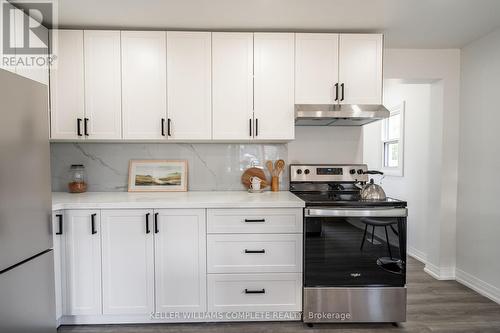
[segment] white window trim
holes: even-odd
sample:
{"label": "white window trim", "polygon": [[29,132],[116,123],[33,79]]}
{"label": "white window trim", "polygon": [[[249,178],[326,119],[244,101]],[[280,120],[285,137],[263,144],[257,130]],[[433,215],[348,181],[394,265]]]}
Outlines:
{"label": "white window trim", "polygon": [[[381,128],[381,171],[385,173],[383,174],[389,176],[404,177],[404,156],[405,118],[405,100],[402,103],[393,107],[389,108],[389,111],[391,116],[398,113],[400,114],[400,136],[399,140],[391,139],[392,140],[386,139],[387,135],[386,134],[388,123],[388,119],[384,119]],[[398,167],[385,167],[385,143],[396,142],[394,141],[399,141],[398,162]]]}

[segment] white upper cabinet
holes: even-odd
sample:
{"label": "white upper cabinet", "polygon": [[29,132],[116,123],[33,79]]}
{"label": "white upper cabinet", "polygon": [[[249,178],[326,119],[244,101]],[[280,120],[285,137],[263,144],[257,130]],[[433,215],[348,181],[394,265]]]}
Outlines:
{"label": "white upper cabinet", "polygon": [[66,301],[65,315],[97,315],[102,313],[101,292],[101,255],[100,214],[98,210],[71,210],[64,213],[65,257]]}
{"label": "white upper cabinet", "polygon": [[295,83],[295,104],[330,104],[335,103],[338,99],[338,56],[339,34],[314,33],[296,33]]}
{"label": "white upper cabinet", "polygon": [[382,96],[383,36],[379,34],[341,34],[339,46],[340,53],[339,62],[339,82],[341,85],[341,104],[382,104]]}
{"label": "white upper cabinet", "polygon": [[168,129],[168,137],[173,139],[190,140],[211,140],[212,132],[211,72],[211,32],[167,32],[167,106],[169,120]]}
{"label": "white upper cabinet", "polygon": [[148,314],[154,311],[154,264],[153,241],[153,210],[102,210],[102,264],[103,270],[102,274],[103,288],[103,314]]}
{"label": "white upper cabinet", "polygon": [[120,31],[84,31],[84,51],[85,87],[85,119],[88,127],[86,135],[89,139],[121,139],[121,98]]}
{"label": "white upper cabinet", "polygon": [[84,72],[83,31],[79,30],[53,30],[52,34],[53,40],[54,54],[56,58],[50,69],[51,122],[51,139],[82,139],[84,136],[83,130],[84,106]]}
{"label": "white upper cabinet", "polygon": [[206,308],[206,222],[204,209],[167,209],[163,210],[155,210],[155,272],[156,294],[156,312],[162,312],[178,311],[183,312],[204,312]]}
{"label": "white upper cabinet", "polygon": [[[15,70],[17,74],[46,85],[49,85],[49,70],[47,64],[49,34],[48,29],[43,26],[37,21],[24,13],[22,10],[16,9],[15,12],[15,44],[17,48],[23,48],[27,47],[45,49],[43,52],[36,54],[24,54],[22,51],[16,52],[16,57],[21,60]],[[26,55],[29,58],[33,57],[37,58],[35,65],[30,63],[25,64],[23,59]],[[29,25],[30,29],[26,31],[24,28],[25,24]],[[37,30],[36,35],[32,30]],[[30,45],[24,45],[27,41]]]}
{"label": "white upper cabinet", "polygon": [[253,33],[212,32],[212,71],[213,117],[213,140],[246,140],[253,137],[252,127],[253,117]]}
{"label": "white upper cabinet", "polygon": [[254,40],[254,138],[261,140],[294,140],[294,33],[254,33]]}
{"label": "white upper cabinet", "polygon": [[166,86],[166,33],[155,31],[121,31],[122,63],[122,101],[123,139],[160,139],[166,136],[165,126],[162,134],[162,125],[166,120],[167,107]]}

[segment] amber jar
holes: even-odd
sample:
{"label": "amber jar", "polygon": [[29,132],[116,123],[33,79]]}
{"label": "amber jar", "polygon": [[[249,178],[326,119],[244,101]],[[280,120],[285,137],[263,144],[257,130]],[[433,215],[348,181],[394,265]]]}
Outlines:
{"label": "amber jar", "polygon": [[70,180],[68,184],[68,188],[70,193],[81,193],[86,192],[87,188],[85,168],[84,165],[80,164],[75,164],[70,166]]}

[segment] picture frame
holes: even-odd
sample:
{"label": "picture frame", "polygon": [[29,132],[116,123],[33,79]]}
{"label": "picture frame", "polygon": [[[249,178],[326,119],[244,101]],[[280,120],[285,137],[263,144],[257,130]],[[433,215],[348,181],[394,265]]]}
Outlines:
{"label": "picture frame", "polygon": [[183,192],[187,191],[188,177],[188,166],[186,160],[129,160],[129,169],[128,192]]}

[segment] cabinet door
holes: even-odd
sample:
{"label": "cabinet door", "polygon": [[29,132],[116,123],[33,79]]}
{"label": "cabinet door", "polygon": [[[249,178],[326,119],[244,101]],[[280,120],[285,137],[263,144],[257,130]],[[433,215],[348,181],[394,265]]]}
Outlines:
{"label": "cabinet door", "polygon": [[155,217],[158,221],[155,236],[155,255],[156,311],[202,312],[206,310],[206,234],[205,209],[169,209],[155,211]]}
{"label": "cabinet door", "polygon": [[[0,61],[0,69],[7,70],[11,72],[15,72],[15,66],[11,66],[9,62],[4,64],[4,56],[8,58],[5,59],[9,59],[16,54],[11,54],[5,49],[4,51],[4,22],[3,18],[7,15],[11,15],[11,11],[11,9],[14,13],[15,7],[5,0],[1,0],[0,3],[1,4],[0,9],[0,14],[2,18],[2,24],[0,24],[0,36],[2,36],[2,41],[0,44],[0,56],[2,57],[2,61]],[[14,26],[15,24],[15,19],[10,16],[9,21],[10,19],[9,39],[15,43],[15,30]]]}
{"label": "cabinet door", "polygon": [[122,63],[122,99],[123,139],[162,139],[162,119],[166,120],[166,32],[151,31],[147,32],[133,31],[121,31]]}
{"label": "cabinet door", "polygon": [[340,34],[339,69],[339,82],[344,85],[344,92],[341,104],[382,104],[382,74],[383,40],[383,36],[379,34]]}
{"label": "cabinet door", "polygon": [[255,119],[254,130],[255,139],[268,140],[294,140],[294,33],[254,33],[254,115]]}
{"label": "cabinet door", "polygon": [[[47,51],[37,54],[25,54],[21,51],[16,51],[16,56],[18,59],[28,57],[28,58],[35,57],[35,64],[25,64],[22,61],[16,68],[16,73],[22,76],[46,85],[49,85],[49,75],[47,63],[49,34],[47,28],[43,26],[37,21],[24,13],[22,10],[16,9],[15,22],[15,31],[16,47],[21,48],[29,46],[24,43],[28,40],[30,48],[43,48]],[[27,32],[24,30],[25,23],[29,25],[30,30]],[[37,33],[35,34],[31,29],[36,29]],[[28,33],[28,37],[23,34]],[[44,58],[42,63],[41,57]]]}
{"label": "cabinet door", "polygon": [[85,51],[84,55],[85,71],[85,117],[88,122],[88,138],[93,139],[121,139],[121,100],[120,31],[84,31],[84,47]]}
{"label": "cabinet door", "polygon": [[65,248],[66,294],[66,315],[96,315],[101,314],[102,310],[101,293],[101,267],[100,214],[98,210],[70,210],[65,212],[64,217]]}
{"label": "cabinet door", "polygon": [[329,104],[336,103],[338,96],[336,86],[338,82],[338,48],[339,38],[338,34],[314,33],[298,33],[296,36],[295,83],[295,104]]}
{"label": "cabinet door", "polygon": [[147,314],[154,311],[154,285],[153,220],[152,211],[146,210],[102,210],[102,244],[103,248],[102,255],[103,279],[103,314]]}
{"label": "cabinet door", "polygon": [[64,216],[62,211],[55,211],[52,215],[52,225],[53,243],[55,287],[55,298],[56,320],[58,320],[62,317],[63,313],[63,300],[65,280],[63,276],[64,268],[64,248],[65,244],[64,239]]}
{"label": "cabinet door", "polygon": [[237,33],[213,32],[212,37],[212,83],[213,105],[213,140],[245,140],[253,137],[252,127],[253,115],[253,33]]}
{"label": "cabinet door", "polygon": [[195,140],[204,139],[211,140],[212,123],[211,112],[212,108],[211,97],[211,32],[167,32],[167,85],[168,117],[171,121],[169,138]]}
{"label": "cabinet door", "polygon": [[51,120],[51,139],[79,139],[83,138],[83,125],[81,124],[80,128],[81,136],[78,135],[78,119],[83,123],[84,113],[84,76],[83,45],[83,31],[79,30],[55,30],[52,32],[54,52],[56,58],[50,69]]}

